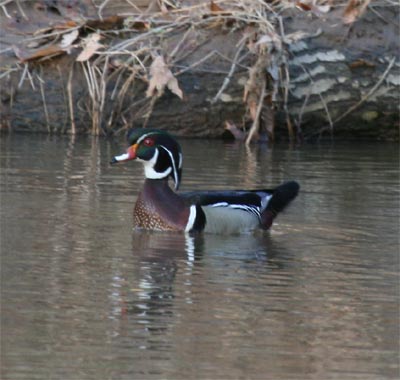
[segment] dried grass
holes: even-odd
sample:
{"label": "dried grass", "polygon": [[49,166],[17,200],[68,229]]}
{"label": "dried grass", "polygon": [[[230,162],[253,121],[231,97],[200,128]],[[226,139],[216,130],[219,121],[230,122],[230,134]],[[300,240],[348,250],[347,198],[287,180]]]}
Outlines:
{"label": "dried grass", "polygon": [[[176,77],[196,67],[203,65],[217,55],[221,57],[221,52],[213,51],[187,67],[179,68],[179,63],[187,53],[185,46],[185,42],[190,33],[202,30],[225,27],[228,22],[235,28],[243,30],[250,25],[252,30],[244,33],[242,39],[238,42],[236,52],[233,59],[226,58],[231,62],[231,66],[224,79],[219,90],[211,100],[211,104],[218,102],[222,94],[229,86],[231,80],[244,54],[245,47],[251,45],[253,50],[252,54],[262,58],[255,60],[256,70],[267,71],[267,65],[281,61],[281,59],[266,59],[266,44],[261,43],[256,47],[253,40],[259,35],[272,34],[276,35],[273,23],[282,7],[287,6],[281,2],[276,5],[267,4],[260,0],[239,0],[233,1],[222,0],[211,3],[218,6],[221,11],[211,11],[209,1],[178,8],[170,9],[168,21],[163,12],[154,12],[145,21],[153,27],[113,45],[101,52],[97,58],[91,61],[91,65],[97,67],[97,72],[107,68],[103,64],[104,60],[110,58],[115,63],[117,58],[118,79],[112,92],[112,98],[120,99],[107,123],[106,128],[110,128],[124,117],[125,110],[122,105],[128,89],[127,84],[132,87],[135,81],[148,82],[155,76],[150,74],[151,64],[156,56],[161,55]],[[97,133],[102,130],[99,126],[95,126],[101,119],[94,113],[99,111],[104,103],[96,89],[94,77],[87,74],[86,78],[92,105],[92,132]],[[157,93],[147,99],[136,112],[134,120],[142,119],[145,126],[157,101]],[[267,91],[263,87],[264,80],[256,83],[248,83],[252,93],[258,92],[258,111],[253,117],[253,130],[257,126],[263,103],[264,95]],[[163,41],[178,30],[182,32],[182,37],[171,52],[163,51],[161,47]],[[133,24],[141,20],[143,15],[136,13],[123,15]],[[282,42],[274,45],[275,50],[274,55],[282,54]],[[201,42],[191,49],[195,50],[200,46]],[[103,76],[104,81],[113,77]],[[127,27],[123,32],[129,31],[129,22]],[[251,72],[254,68],[245,66]],[[261,50],[265,50],[263,54],[259,54]],[[103,82],[102,87],[107,87]]]}
{"label": "dried grass", "polygon": [[[80,37],[75,43],[61,49],[74,50],[79,43],[83,43],[85,34],[100,33],[105,44],[97,46],[87,54],[80,64],[86,82],[87,96],[83,103],[92,120],[91,133],[95,135],[121,132],[126,126],[126,119],[142,120],[145,126],[158,99],[158,94],[151,94],[129,105],[127,101],[127,94],[143,88],[143,83],[149,84],[155,74],[151,72],[151,65],[156,56],[161,56],[176,79],[184,73],[202,65],[216,56],[228,59],[232,63],[219,89],[210,103],[215,103],[219,101],[223,92],[227,90],[237,67],[246,67],[248,71],[248,80],[244,90],[244,101],[248,109],[248,117],[252,124],[246,142],[250,143],[254,134],[258,131],[263,108],[267,108],[267,114],[272,116],[274,104],[278,97],[278,92],[282,90],[283,107],[286,117],[289,138],[293,140],[296,136],[288,109],[288,97],[290,80],[288,66],[289,57],[287,47],[291,40],[305,37],[300,33],[296,36],[286,36],[281,16],[282,11],[291,8],[316,14],[326,12],[329,7],[342,7],[348,20],[354,20],[370,5],[368,0],[359,1],[359,10],[353,0],[334,1],[330,0],[278,0],[274,1],[250,0],[185,1],[177,2],[163,0],[152,4],[153,8],[158,2],[159,8],[151,13],[144,13],[131,1],[126,0],[132,5],[132,11],[118,16],[123,19],[123,27],[108,28],[104,30],[91,31],[85,24],[75,25],[61,30],[49,31],[28,40],[46,40],[54,36],[57,43],[63,35],[80,29]],[[242,31],[243,36],[237,44],[237,49],[232,59],[224,57],[222,53],[213,51],[185,68],[179,65],[188,53],[186,45],[190,36],[201,30],[208,30],[215,28],[229,28]],[[72,134],[76,133],[72,88],[73,68],[71,68],[67,83],[68,107]],[[183,35],[171,52],[163,50],[163,42],[178,32]],[[25,56],[20,85],[27,77],[34,86],[28,66],[29,58]],[[105,0],[97,7],[100,24],[107,21],[103,13],[110,2]],[[39,81],[47,123],[49,124],[48,110],[42,80]],[[105,108],[107,103],[113,104],[107,120],[105,120]],[[380,5],[395,6],[395,2],[388,0],[380,0]],[[0,5],[8,18],[6,6],[11,1],[1,1]],[[265,128],[273,138],[273,120]],[[297,129],[301,129],[301,114],[296,123]],[[333,123],[326,106],[326,112],[332,129]],[[191,46],[191,51],[197,49],[203,42],[199,41],[196,46]],[[118,42],[113,42],[117,37],[122,39]],[[325,103],[321,94],[321,101]]]}

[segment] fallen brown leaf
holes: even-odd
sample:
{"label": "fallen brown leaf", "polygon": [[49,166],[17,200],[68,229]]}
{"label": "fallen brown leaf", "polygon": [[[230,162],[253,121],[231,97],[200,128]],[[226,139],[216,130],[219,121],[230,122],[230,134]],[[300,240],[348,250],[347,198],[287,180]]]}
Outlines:
{"label": "fallen brown leaf", "polygon": [[213,2],[215,1],[211,1],[210,4],[210,10],[213,12],[223,12],[223,9],[218,5]]}
{"label": "fallen brown leaf", "polygon": [[315,0],[307,0],[309,1],[303,0],[305,1],[297,1],[296,3],[296,7],[304,11],[309,11],[317,16],[321,16],[322,14],[326,13],[330,10],[331,6],[329,5],[325,5],[317,4]]}
{"label": "fallen brown leaf", "polygon": [[14,53],[21,62],[25,62],[35,60],[41,58],[58,55],[61,54],[65,53],[64,49],[62,48],[58,45],[51,45],[45,47],[38,50],[32,51],[34,52],[23,50],[22,48],[15,46],[13,46]]}
{"label": "fallen brown leaf", "polygon": [[166,64],[162,56],[158,56],[154,58],[154,59],[150,67],[150,76],[151,76],[146,94],[147,97],[155,96],[159,97],[163,94],[165,87],[166,87],[177,96],[182,99],[183,95],[182,91],[179,87],[178,82]]}
{"label": "fallen brown leaf", "polygon": [[367,61],[363,59],[359,59],[350,63],[349,66],[352,69],[354,69],[362,67],[368,67],[372,68],[376,66],[375,64],[369,61]]}
{"label": "fallen brown leaf", "polygon": [[69,29],[78,26],[78,23],[72,20],[67,20],[65,23],[56,25],[54,27],[55,30],[60,30]]}
{"label": "fallen brown leaf", "polygon": [[66,33],[62,35],[62,39],[60,43],[60,47],[66,49],[64,48],[68,48],[77,38],[79,34],[79,31],[76,29],[68,33]]}
{"label": "fallen brown leaf", "polygon": [[158,3],[159,6],[162,14],[166,14],[168,13],[168,9],[166,4],[165,4],[163,0],[160,0]]}
{"label": "fallen brown leaf", "polygon": [[124,17],[116,15],[112,16],[106,17],[102,19],[98,19],[88,20],[85,25],[87,28],[91,28],[93,30],[98,30],[96,29],[105,30],[110,30],[122,27],[125,19]]}
{"label": "fallen brown leaf", "polygon": [[343,22],[346,24],[350,24],[352,23],[363,14],[370,2],[370,0],[349,0],[343,15]]}
{"label": "fallen brown leaf", "polygon": [[304,11],[311,11],[312,7],[311,4],[308,4],[301,1],[297,1],[296,3],[296,7]]}
{"label": "fallen brown leaf", "polygon": [[247,104],[249,109],[251,120],[253,121],[256,119],[257,115],[257,109],[258,103],[255,97],[253,96],[248,100]]}
{"label": "fallen brown leaf", "polygon": [[[150,29],[150,23],[148,22],[142,21],[138,20],[140,21],[134,21],[130,23],[129,24],[129,29],[134,29],[138,31],[146,31]],[[123,24],[126,25],[126,23]]]}
{"label": "fallen brown leaf", "polygon": [[76,61],[81,62],[87,61],[88,60],[97,52],[99,48],[103,47],[103,45],[98,42],[101,38],[100,34],[96,33],[92,33],[87,37],[83,40],[84,48],[82,52],[80,53],[76,59]]}

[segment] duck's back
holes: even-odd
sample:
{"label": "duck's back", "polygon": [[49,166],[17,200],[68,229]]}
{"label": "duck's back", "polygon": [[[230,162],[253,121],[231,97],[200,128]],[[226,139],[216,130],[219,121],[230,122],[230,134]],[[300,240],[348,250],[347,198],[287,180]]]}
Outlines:
{"label": "duck's back", "polygon": [[205,219],[204,228],[205,232],[229,234],[249,232],[258,228],[267,229],[271,226],[274,219],[297,195],[299,190],[298,182],[291,181],[283,184],[274,189],[250,190],[220,191],[202,191],[182,193],[180,195],[185,201],[188,204],[200,206],[204,214]]}
{"label": "duck's back", "polygon": [[236,191],[203,191],[183,193],[180,194],[188,204],[195,204],[201,207],[205,217],[204,232],[227,234],[243,233],[251,231],[259,227],[260,223],[261,213],[272,196],[272,190],[260,190],[248,191],[238,190]]}

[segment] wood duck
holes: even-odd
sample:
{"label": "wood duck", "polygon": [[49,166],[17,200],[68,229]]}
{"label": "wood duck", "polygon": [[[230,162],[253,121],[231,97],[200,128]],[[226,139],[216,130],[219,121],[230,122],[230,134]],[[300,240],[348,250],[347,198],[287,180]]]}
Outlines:
{"label": "wood duck", "polygon": [[[129,147],[125,153],[114,157],[110,163],[113,164],[135,159],[143,163],[144,167],[145,181],[134,208],[134,225],[138,228],[167,231],[206,232],[231,234],[248,232],[259,228],[266,230],[270,228],[276,216],[297,196],[299,189],[298,183],[294,181],[284,183],[274,189],[252,190],[176,192],[181,182],[182,170],[182,154],[180,145],[170,134],[165,131],[154,129],[131,129],[127,136]],[[175,191],[168,184],[169,177],[173,179]]]}

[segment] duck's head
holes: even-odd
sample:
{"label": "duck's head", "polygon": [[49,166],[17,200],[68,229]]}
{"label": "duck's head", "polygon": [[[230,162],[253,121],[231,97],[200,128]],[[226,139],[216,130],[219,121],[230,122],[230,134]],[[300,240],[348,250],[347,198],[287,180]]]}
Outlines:
{"label": "duck's head", "polygon": [[182,155],[180,146],[174,138],[168,132],[155,129],[133,129],[128,132],[127,137],[129,147],[125,153],[113,158],[111,164],[122,162],[135,159],[143,162],[146,178],[153,179],[163,179],[171,176],[175,185],[175,189],[178,189],[181,180],[182,164]]}

